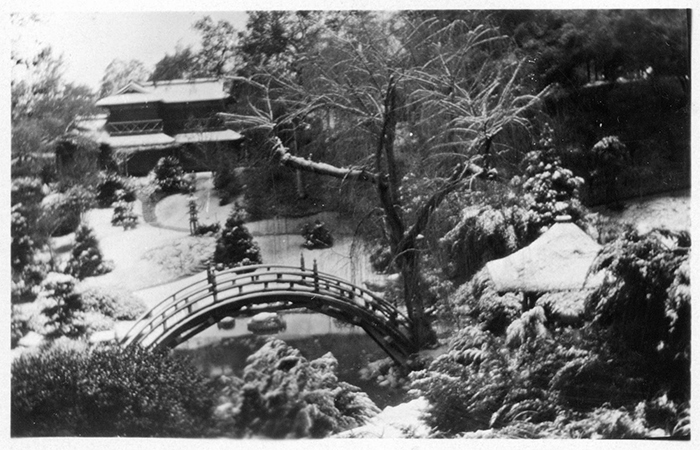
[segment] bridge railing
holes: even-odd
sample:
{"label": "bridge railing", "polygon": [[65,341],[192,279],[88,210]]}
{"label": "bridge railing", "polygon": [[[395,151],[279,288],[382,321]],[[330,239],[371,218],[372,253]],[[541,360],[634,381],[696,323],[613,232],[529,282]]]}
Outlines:
{"label": "bridge railing", "polygon": [[[407,334],[409,329],[409,322],[406,316],[387,302],[368,291],[332,275],[315,270],[279,265],[255,265],[217,271],[211,270],[201,279],[169,296],[143,315],[126,335],[123,341],[128,344],[137,340],[147,346],[158,342],[159,337],[178,324],[222,301],[239,296],[272,291],[280,291],[314,293],[329,295],[340,301],[360,307],[369,312],[379,320],[385,322]],[[251,315],[257,312],[257,308],[248,308],[245,313]]]}

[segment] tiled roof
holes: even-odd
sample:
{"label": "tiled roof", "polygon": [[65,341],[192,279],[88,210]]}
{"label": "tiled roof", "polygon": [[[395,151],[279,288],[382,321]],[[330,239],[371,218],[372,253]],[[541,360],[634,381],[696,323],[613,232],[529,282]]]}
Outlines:
{"label": "tiled roof", "polygon": [[574,223],[556,223],[531,244],[504,258],[488,262],[486,266],[490,277],[494,283],[498,292],[515,292],[519,291],[546,292],[581,289],[593,285],[601,281],[594,277],[589,279],[588,272],[601,247]]}
{"label": "tiled roof", "polygon": [[227,141],[232,141],[239,140],[244,136],[232,130],[223,130],[221,131],[198,132],[192,133],[185,133],[174,135],[175,142],[183,144],[188,143],[208,142]]}
{"label": "tiled roof", "polygon": [[176,142],[174,138],[163,133],[152,133],[150,134],[127,135],[123,136],[110,136],[107,140],[107,144],[114,148],[127,147],[139,147],[171,144]]}
{"label": "tiled roof", "polygon": [[154,102],[171,103],[181,103],[207,101],[222,100],[230,97],[225,89],[223,80],[204,78],[206,79],[176,80],[153,82],[131,82],[114,94],[97,101],[96,105],[101,107]]}

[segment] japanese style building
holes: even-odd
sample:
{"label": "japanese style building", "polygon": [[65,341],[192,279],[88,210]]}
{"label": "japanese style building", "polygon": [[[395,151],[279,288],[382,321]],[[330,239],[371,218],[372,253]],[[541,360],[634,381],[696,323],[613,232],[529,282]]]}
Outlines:
{"label": "japanese style building", "polygon": [[124,173],[131,175],[146,175],[162,156],[177,156],[186,171],[205,171],[214,169],[222,152],[237,158],[242,158],[241,151],[242,135],[226,127],[216,114],[225,111],[232,99],[223,80],[207,78],[201,79],[160,81],[156,82],[130,82],[115,93],[98,101],[96,105],[108,110],[108,114],[80,118],[76,120],[74,128],[76,132],[89,136],[100,144],[103,152],[108,152]]}

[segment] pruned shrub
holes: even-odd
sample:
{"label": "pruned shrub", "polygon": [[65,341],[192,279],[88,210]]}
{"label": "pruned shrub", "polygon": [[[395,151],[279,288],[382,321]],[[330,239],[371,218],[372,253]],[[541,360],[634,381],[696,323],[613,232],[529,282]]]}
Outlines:
{"label": "pruned shrub", "polygon": [[143,300],[126,290],[116,287],[95,287],[80,288],[78,292],[81,297],[82,308],[86,311],[93,311],[115,320],[135,320],[145,313],[147,308]]}
{"label": "pruned shrub", "polygon": [[167,271],[175,278],[190,275],[204,270],[210,263],[217,244],[213,236],[188,236],[175,241],[170,242],[161,246],[150,249],[144,256],[145,259]]}
{"label": "pruned shrub", "polygon": [[153,170],[155,181],[160,191],[166,194],[178,193],[187,191],[187,183],[184,172],[179,160],[175,157],[170,156],[166,157],[160,158]]}
{"label": "pruned shrub", "polygon": [[562,215],[570,215],[575,222],[582,217],[582,207],[579,201],[579,191],[584,182],[582,178],[574,176],[572,171],[562,166],[560,158],[551,150],[529,152],[522,161],[526,165],[524,182],[522,186],[527,196],[530,210],[534,212],[539,226],[548,226],[554,223],[557,216]]}
{"label": "pruned shrub", "polygon": [[48,274],[46,278],[42,283],[42,291],[39,301],[43,306],[42,313],[47,319],[47,326],[46,335],[52,338],[57,338],[63,336],[74,338],[84,335],[87,331],[87,327],[82,319],[83,306],[80,294],[75,291],[75,287],[77,280],[70,275],[53,272]]}
{"label": "pruned shrub", "polygon": [[212,403],[212,391],[201,373],[190,363],[165,351],[146,350],[138,346],[123,348],[110,346],[88,349],[74,344],[69,346],[55,345],[38,353],[24,354],[12,362],[11,405],[11,436],[16,437],[24,436],[159,437],[200,437],[205,435],[209,423]]}
{"label": "pruned shrub", "polygon": [[213,223],[211,224],[198,225],[195,232],[195,236],[201,236],[210,234],[213,235],[218,233],[221,229],[221,225],[218,223]]}
{"label": "pruned shrub", "polygon": [[124,190],[118,190],[115,196],[116,202],[111,220],[111,224],[114,226],[121,226],[126,230],[131,228],[135,228],[138,222],[138,217],[133,211],[133,202],[128,201],[128,196]]}
{"label": "pruned shrub", "polygon": [[592,181],[603,185],[605,190],[605,202],[615,206],[620,202],[617,193],[617,186],[618,178],[627,162],[631,159],[626,146],[620,140],[618,136],[608,136],[603,138],[594,145],[590,152],[592,156],[594,169],[591,174]]}
{"label": "pruned shrub", "polygon": [[237,204],[232,210],[217,241],[213,259],[215,264],[221,264],[226,267],[237,267],[249,265],[262,264],[262,258],[259,247],[246,227],[244,225],[243,214],[242,210]]}
{"label": "pruned shrub", "polygon": [[100,172],[99,177],[99,181],[96,187],[97,192],[95,198],[98,207],[103,208],[109,207],[115,202],[121,199],[127,202],[132,202],[136,200],[136,192],[127,179],[124,178],[113,172]]}
{"label": "pruned shrub", "polygon": [[307,223],[302,226],[301,234],[305,241],[302,245],[308,249],[328,248],[333,246],[333,237],[323,221],[317,220],[313,224]]}
{"label": "pruned shrub", "polygon": [[92,229],[87,224],[82,224],[76,232],[74,246],[66,266],[65,272],[72,275],[81,280],[87,277],[99,275],[106,273],[112,270],[111,265],[104,261],[96,238]]}

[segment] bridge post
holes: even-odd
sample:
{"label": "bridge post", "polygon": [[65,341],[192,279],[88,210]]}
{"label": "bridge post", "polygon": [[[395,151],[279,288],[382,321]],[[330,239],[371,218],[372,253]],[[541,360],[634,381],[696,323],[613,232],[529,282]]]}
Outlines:
{"label": "bridge post", "polygon": [[214,302],[216,303],[218,299],[217,298],[217,288],[215,271],[213,270],[211,266],[207,266],[207,280],[210,285],[210,291],[212,294]]}
{"label": "bridge post", "polygon": [[314,290],[315,292],[319,292],[319,285],[318,270],[317,261],[315,258],[313,262],[314,283]]}

